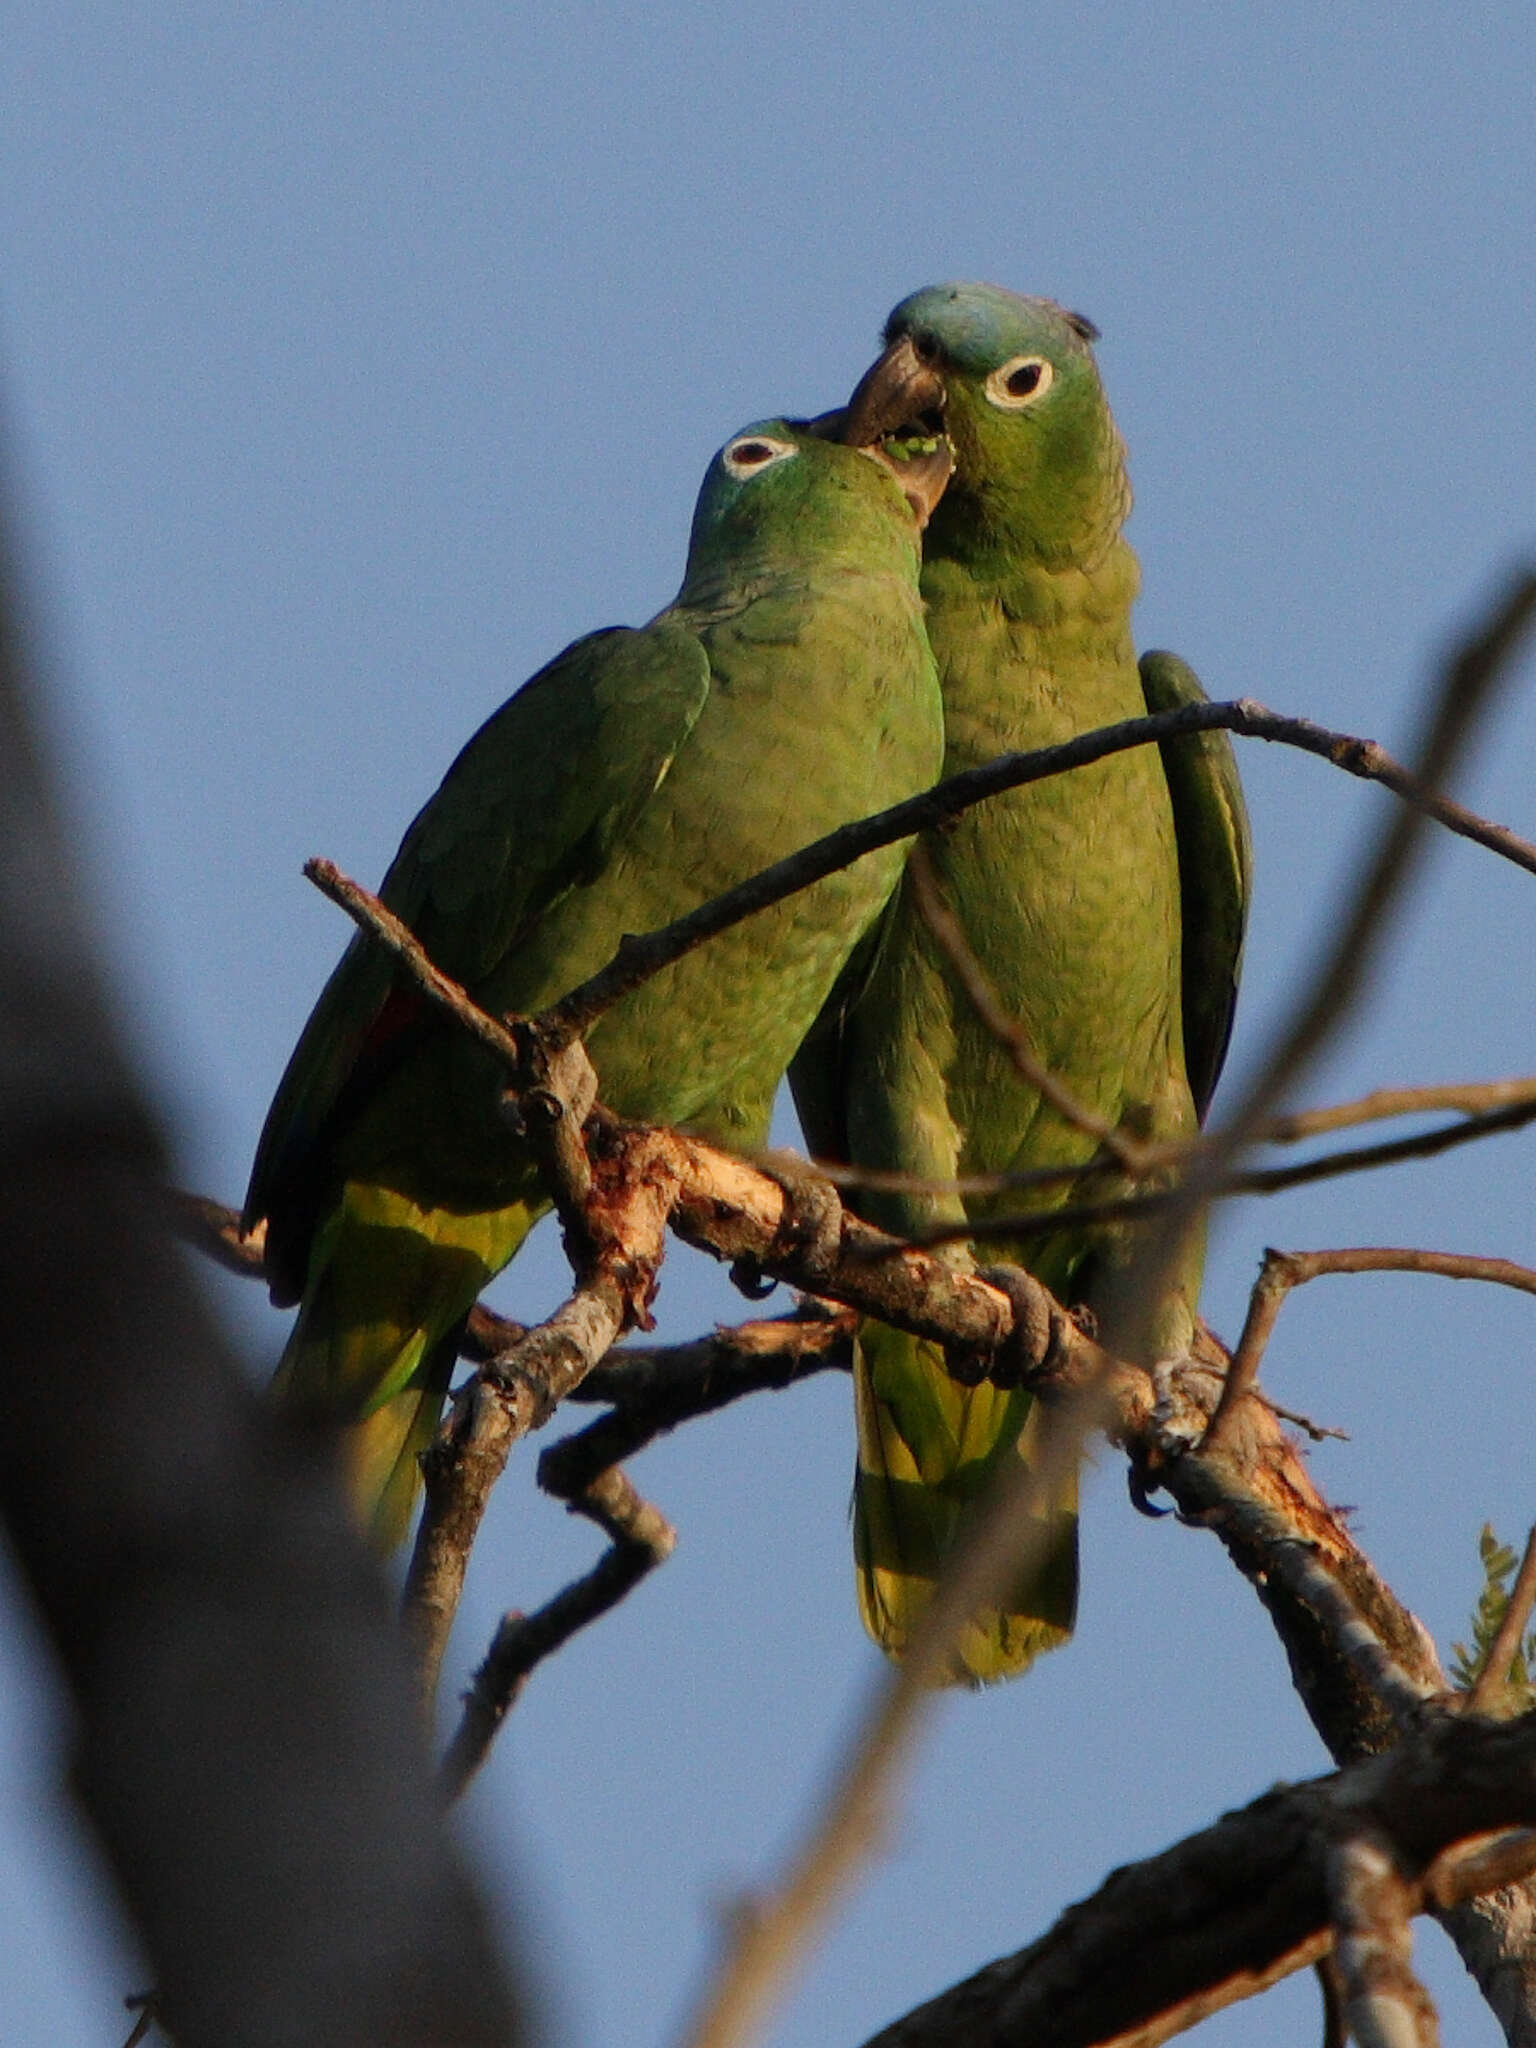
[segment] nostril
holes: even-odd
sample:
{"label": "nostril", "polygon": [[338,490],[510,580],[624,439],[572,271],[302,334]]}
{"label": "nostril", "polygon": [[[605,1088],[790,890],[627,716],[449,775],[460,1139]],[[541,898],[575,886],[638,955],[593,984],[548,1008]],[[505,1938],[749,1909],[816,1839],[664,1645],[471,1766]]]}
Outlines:
{"label": "nostril", "polygon": [[918,333],[910,336],[911,346],[919,361],[926,365],[932,363],[938,355],[938,345],[931,335]]}

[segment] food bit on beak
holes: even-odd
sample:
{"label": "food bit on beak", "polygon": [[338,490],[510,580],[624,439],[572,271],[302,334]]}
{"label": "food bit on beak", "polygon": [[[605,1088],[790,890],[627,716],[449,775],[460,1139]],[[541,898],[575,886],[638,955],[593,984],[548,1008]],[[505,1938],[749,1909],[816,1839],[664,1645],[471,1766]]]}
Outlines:
{"label": "food bit on beak", "polygon": [[940,373],[921,358],[910,337],[904,335],[890,345],[860,381],[847,405],[841,437],[852,446],[867,447],[893,434],[921,434],[931,438],[942,431],[942,411],[947,393]]}
{"label": "food bit on beak", "polygon": [[948,484],[954,465],[950,443],[941,435],[892,439],[861,446],[858,451],[888,469],[901,487],[921,529],[925,528]]}
{"label": "food bit on beak", "polygon": [[888,467],[902,486],[921,528],[926,525],[953,472],[953,454],[943,431],[944,384],[938,372],[921,358],[910,337],[904,336],[892,343],[859,383],[842,418],[841,438]]}

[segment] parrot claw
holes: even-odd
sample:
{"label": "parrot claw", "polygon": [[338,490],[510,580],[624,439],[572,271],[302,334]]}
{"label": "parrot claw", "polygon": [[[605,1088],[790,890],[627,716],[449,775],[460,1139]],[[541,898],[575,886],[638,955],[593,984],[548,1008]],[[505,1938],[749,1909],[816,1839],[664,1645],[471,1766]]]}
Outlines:
{"label": "parrot claw", "polygon": [[986,1352],[957,1345],[945,1345],[944,1350],[945,1367],[950,1378],[959,1385],[968,1388],[975,1388],[987,1382],[991,1375],[992,1358]]}
{"label": "parrot claw", "polygon": [[1150,1496],[1159,1487],[1160,1482],[1136,1465],[1128,1466],[1126,1477],[1130,1502],[1137,1513],[1152,1519],[1166,1518],[1174,1510],[1155,1505]]}
{"label": "parrot claw", "polygon": [[780,1283],[772,1276],[764,1275],[756,1260],[746,1253],[732,1263],[728,1272],[730,1283],[749,1301],[761,1301],[767,1299]]}

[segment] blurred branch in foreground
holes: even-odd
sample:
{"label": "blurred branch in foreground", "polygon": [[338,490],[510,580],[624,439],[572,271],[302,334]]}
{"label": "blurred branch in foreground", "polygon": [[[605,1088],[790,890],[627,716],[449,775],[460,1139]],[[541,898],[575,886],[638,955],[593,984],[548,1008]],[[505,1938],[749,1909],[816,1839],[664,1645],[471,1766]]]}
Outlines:
{"label": "blurred branch in foreground", "polygon": [[0,564],[0,1277],[7,1340],[0,1384],[0,1514],[67,1679],[77,1711],[72,1776],[158,1980],[157,2008],[183,2048],[500,2048],[521,2037],[480,1907],[445,1845],[419,1743],[408,1678],[378,1580],[351,1534],[319,1446],[279,1427],[244,1387],[153,1199],[162,1145],[120,1053],[74,892],[67,838],[52,809],[25,716],[22,645],[9,560]]}

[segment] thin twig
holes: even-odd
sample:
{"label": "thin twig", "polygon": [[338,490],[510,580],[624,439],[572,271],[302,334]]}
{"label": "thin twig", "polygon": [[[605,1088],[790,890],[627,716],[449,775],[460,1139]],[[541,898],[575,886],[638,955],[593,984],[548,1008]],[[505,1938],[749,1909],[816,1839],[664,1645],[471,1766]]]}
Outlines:
{"label": "thin twig", "polygon": [[689,2048],[728,2048],[753,2037],[786,1976],[807,1950],[818,1928],[859,1867],[878,1851],[886,1830],[890,1790],[906,1761],[948,1668],[954,1642],[971,1616],[998,1597],[1016,1575],[1026,1575],[1052,1537],[1047,1507],[1079,1456],[1086,1431],[1101,1415],[1104,1375],[1094,1374],[1047,1437],[1033,1466],[1015,1465],[972,1517],[909,1641],[901,1663],[882,1675],[818,1810],[818,1818],[779,1886],[750,1900],[734,1926],[727,1954],[684,2038]]}
{"label": "thin twig", "polygon": [[240,1212],[211,1199],[177,1189],[162,1190],[168,1224],[187,1243],[225,1269],[242,1277],[265,1278],[266,1221],[262,1218],[248,1235],[242,1230]]}
{"label": "thin twig", "polygon": [[123,2048],[139,2048],[156,2025],[159,2017],[157,1991],[130,1995],[124,2002],[130,2010],[138,2009],[138,2016]]}
{"label": "thin twig", "polygon": [[[1536,1076],[1497,1082],[1453,1084],[1379,1090],[1341,1104],[1277,1115],[1257,1125],[1251,1141],[1254,1145],[1285,1145],[1370,1122],[1449,1109],[1469,1118],[1471,1137],[1519,1127],[1527,1118],[1483,1124],[1482,1113],[1530,1108],[1536,1114]],[[816,1161],[817,1170],[837,1187],[860,1191],[989,1197],[1080,1182],[1088,1171],[1081,1163],[1014,1171],[931,1178],[895,1170],[859,1168],[840,1162]],[[1454,1125],[1404,1141],[1388,1141],[1390,1149],[1362,1149],[1331,1154],[1293,1169],[1258,1170],[1223,1184],[1223,1192],[1268,1194],[1318,1178],[1416,1156],[1428,1156],[1459,1140],[1448,1136],[1463,1127]],[[1139,1146],[1134,1177],[1185,1167],[1210,1148],[1210,1140],[1202,1135]]]}
{"label": "thin twig", "polygon": [[[1467,1699],[1468,1711],[1481,1713],[1495,1712],[1508,1689],[1513,1664],[1521,1649],[1524,1634],[1536,1596],[1536,1527],[1530,1532],[1522,1561],[1497,1633],[1483,1667]],[[1536,1276],[1531,1277],[1536,1292]]]}
{"label": "thin twig", "polygon": [[[1337,932],[1308,993],[1274,1047],[1229,1126],[1235,1143],[1243,1143],[1335,1029],[1352,1004],[1385,938],[1387,912],[1401,894],[1420,844],[1426,817],[1449,823],[1447,800],[1436,793],[1458,761],[1472,731],[1513,662],[1536,613],[1536,572],[1516,572],[1488,613],[1447,662],[1430,703],[1426,737],[1412,773],[1392,765],[1404,784],[1397,793],[1413,796],[1409,807],[1392,819],[1355,895],[1351,913]],[[1529,857],[1520,863],[1536,873]]]}
{"label": "thin twig", "polygon": [[463,1717],[444,1757],[439,1780],[446,1802],[457,1799],[486,1758],[496,1735],[537,1664],[569,1641],[577,1632],[611,1610],[676,1549],[676,1532],[660,1511],[642,1499],[624,1473],[615,1467],[603,1472],[568,1501],[572,1511],[587,1516],[609,1535],[612,1545],[595,1567],[531,1616],[507,1615],[466,1691]]}
{"label": "thin twig", "polygon": [[465,1032],[499,1057],[513,1074],[521,1068],[525,1051],[510,1031],[471,999],[463,986],[436,967],[412,932],[381,900],[345,875],[333,861],[316,856],[304,862],[303,873],[323,895],[338,906],[362,929],[393,954],[412,984],[435,1005],[455,1017]]}
{"label": "thin twig", "polygon": [[[1523,1099],[1513,1105],[1406,1138],[1331,1153],[1287,1167],[1221,1171],[1202,1183],[1201,1198],[1210,1201],[1246,1196],[1268,1196],[1301,1186],[1415,1159],[1427,1159],[1482,1139],[1515,1131],[1536,1120],[1536,1099]],[[929,1248],[962,1239],[1017,1241],[1111,1221],[1143,1221],[1164,1215],[1189,1200],[1187,1187],[1082,1203],[1051,1211],[998,1215],[910,1231],[904,1242]],[[1191,1147],[1190,1159],[1198,1164],[1202,1154]],[[1207,1158],[1217,1157],[1214,1143],[1204,1151]]]}
{"label": "thin twig", "polygon": [[1285,1255],[1267,1247],[1263,1258],[1260,1274],[1251,1291],[1244,1326],[1231,1362],[1213,1422],[1256,1385],[1260,1363],[1292,1283],[1284,1272]]}
{"label": "thin twig", "polygon": [[[581,1035],[614,1003],[697,945],[877,849],[941,825],[986,798],[1084,766],[1130,748],[1216,730],[1300,747],[1359,777],[1378,782],[1434,820],[1536,874],[1536,846],[1439,795],[1374,743],[1272,712],[1252,699],[1216,704],[1195,704],[1104,728],[1054,747],[1008,755],[945,780],[926,793],[839,829],[660,930],[623,942],[610,963],[542,1016],[540,1021],[555,1046]],[[1536,600],[1536,576],[1512,593],[1509,610]]]}
{"label": "thin twig", "polygon": [[1490,1282],[1536,1295],[1536,1270],[1501,1258],[1398,1247],[1355,1247],[1303,1252],[1266,1251],[1251,1297],[1245,1326],[1211,1428],[1216,1431],[1224,1415],[1253,1390],[1262,1356],[1280,1310],[1291,1290],[1320,1276],[1394,1271],[1423,1273],[1455,1279]]}
{"label": "thin twig", "polygon": [[1008,1013],[969,942],[960,919],[942,893],[927,847],[920,840],[913,847],[905,869],[916,909],[985,1029],[1006,1053],[1015,1070],[1067,1123],[1097,1140],[1118,1165],[1134,1175],[1146,1171],[1146,1150],[1108,1120],[1090,1109],[1039,1059],[1022,1024]]}
{"label": "thin twig", "polygon": [[[1350,1013],[1386,936],[1389,914],[1399,903],[1420,847],[1427,808],[1409,807],[1392,818],[1353,893],[1351,907],[1231,1117],[1211,1137],[1211,1146],[1177,1189],[1163,1220],[1146,1238],[1118,1280],[1116,1295],[1102,1304],[1102,1323],[1109,1348],[1119,1348],[1119,1328],[1143,1300],[1156,1299],[1204,1221],[1214,1189],[1225,1179],[1259,1127]],[[1426,735],[1412,779],[1415,789],[1437,790],[1453,768],[1536,615],[1536,573],[1523,572],[1512,578],[1485,618],[1443,667],[1429,709]],[[1221,1409],[1211,1431],[1217,1444],[1233,1424],[1233,1407]]]}
{"label": "thin twig", "polygon": [[1536,1100],[1536,1076],[1523,1076],[1495,1082],[1438,1084],[1375,1090],[1341,1104],[1277,1115],[1260,1126],[1255,1142],[1287,1144],[1365,1123],[1444,1110],[1456,1111],[1468,1116]]}
{"label": "thin twig", "polygon": [[850,1369],[855,1316],[846,1310],[833,1318],[767,1320],[723,1330],[687,1345],[617,1352],[574,1391],[575,1400],[614,1402],[613,1411],[544,1451],[538,1465],[539,1485],[568,1501],[604,1469],[632,1455],[680,1425],[756,1392],[780,1390],[827,1369]]}

